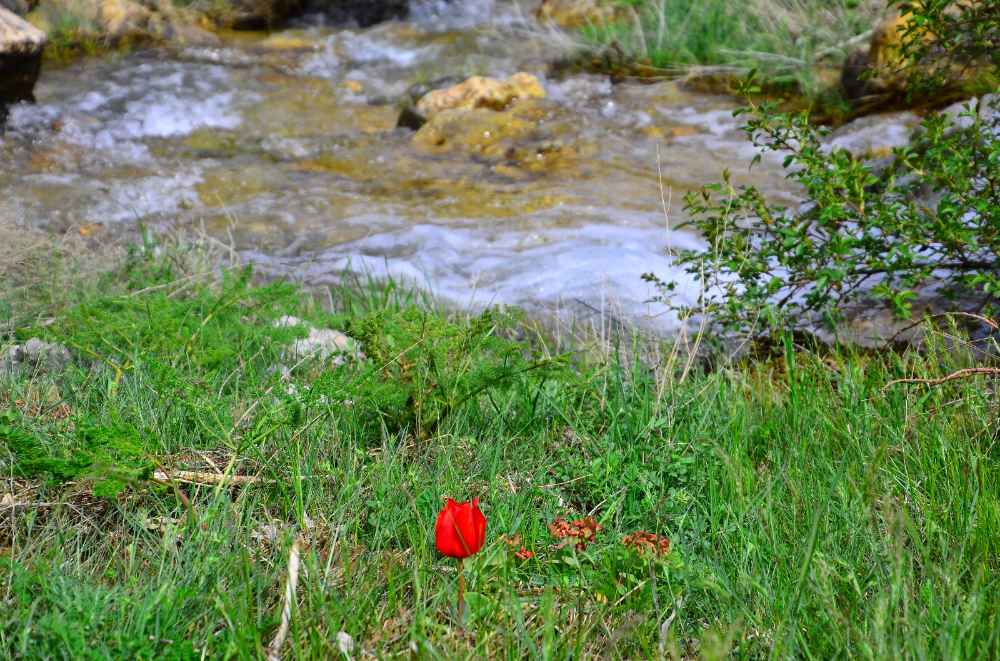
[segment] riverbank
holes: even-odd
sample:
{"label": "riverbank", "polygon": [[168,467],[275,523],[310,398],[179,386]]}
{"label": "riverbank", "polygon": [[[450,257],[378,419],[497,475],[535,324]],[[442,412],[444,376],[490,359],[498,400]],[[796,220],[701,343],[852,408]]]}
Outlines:
{"label": "riverbank", "polygon": [[705,90],[736,92],[732,76],[745,77],[751,69],[758,71],[757,83],[766,97],[784,99],[789,109],[810,107],[814,122],[835,126],[864,115],[902,109],[937,110],[959,100],[996,91],[998,80],[993,69],[968,63],[951,74],[952,80],[932,96],[905,93],[906,74],[891,64],[907,20],[905,8],[882,1],[826,0],[817,3],[794,0],[741,0],[737,2],[676,0],[640,0],[623,6],[601,0],[545,0],[538,14],[540,23],[560,25],[577,33],[576,45],[562,61],[562,66],[636,77],[682,77],[688,85]]}
{"label": "riverbank", "polygon": [[[248,287],[239,270],[221,275],[199,249],[149,241],[111,260],[112,268],[88,286],[65,287],[70,269],[35,280],[36,293],[7,312],[4,349],[39,338],[50,355],[5,362],[2,410],[5,477],[0,515],[3,552],[0,649],[12,658],[259,658],[278,630],[294,541],[301,561],[282,658],[599,658],[838,657],[997,656],[998,611],[994,593],[1000,521],[996,462],[992,460],[996,415],[988,382],[972,379],[939,386],[886,385],[897,377],[939,376],[972,364],[972,356],[948,356],[934,333],[918,351],[870,357],[844,349],[820,358],[788,344],[790,361],[767,359],[702,369],[655,343],[646,347],[653,363],[626,364],[598,347],[568,366],[549,360],[574,347],[552,345],[526,328],[497,337],[526,337],[540,353],[479,392],[442,416],[447,384],[468,388],[457,371],[495,364],[500,345],[475,345],[468,362],[427,363],[428,352],[458,337],[478,337],[466,317],[443,313],[430,296],[410,288],[370,282],[304,294],[289,286]],[[456,566],[433,550],[433,524],[444,497],[479,501],[488,521],[485,547],[466,566],[468,620],[460,626],[455,616]],[[550,533],[549,523],[590,517],[601,528],[579,548]],[[366,338],[362,345],[308,355],[314,339],[343,332]],[[635,544],[637,531],[657,536],[653,545]],[[417,343],[404,339],[423,328],[435,331]],[[391,362],[376,359],[383,349],[401,357]],[[420,435],[405,421],[424,420]],[[288,314],[313,325],[291,325]]]}

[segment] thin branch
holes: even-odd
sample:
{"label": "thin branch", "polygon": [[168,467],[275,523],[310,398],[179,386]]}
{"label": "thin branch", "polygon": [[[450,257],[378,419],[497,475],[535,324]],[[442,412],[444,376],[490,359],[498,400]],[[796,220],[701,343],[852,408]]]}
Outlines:
{"label": "thin branch", "polygon": [[979,375],[996,375],[1000,374],[1000,368],[968,368],[957,371],[945,377],[937,379],[921,379],[917,378],[899,379],[890,382],[881,388],[884,390],[893,385],[901,383],[916,383],[932,385],[936,385],[951,381]]}
{"label": "thin branch", "polygon": [[288,572],[288,577],[286,582],[281,615],[281,623],[270,646],[264,650],[264,654],[268,661],[281,661],[281,649],[287,633],[292,613],[292,606],[295,602],[295,595],[298,578],[301,548],[300,541],[297,537],[289,551]]}

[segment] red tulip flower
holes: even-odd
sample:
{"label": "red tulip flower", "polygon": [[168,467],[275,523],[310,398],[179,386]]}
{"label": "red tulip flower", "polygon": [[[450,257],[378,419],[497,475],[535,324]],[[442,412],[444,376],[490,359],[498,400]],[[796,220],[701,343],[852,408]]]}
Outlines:
{"label": "red tulip flower", "polygon": [[457,503],[450,498],[439,514],[435,529],[436,548],[444,555],[461,560],[477,553],[483,545],[485,538],[486,519],[478,507],[478,497],[471,502]]}
{"label": "red tulip flower", "polygon": [[459,580],[458,618],[461,623],[463,610],[464,582],[463,559],[476,554],[483,546],[485,539],[486,520],[478,506],[478,497],[471,502],[457,503],[449,497],[446,504],[439,514],[435,528],[435,547],[444,555],[458,559]]}

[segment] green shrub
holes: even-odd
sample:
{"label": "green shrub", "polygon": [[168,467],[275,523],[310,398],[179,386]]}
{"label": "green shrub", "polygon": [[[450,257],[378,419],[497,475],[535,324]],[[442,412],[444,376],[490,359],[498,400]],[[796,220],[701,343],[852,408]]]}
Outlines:
{"label": "green shrub", "polygon": [[340,375],[331,375],[316,384],[315,390],[340,400],[349,399],[358,407],[375,412],[390,424],[392,433],[405,429],[421,440],[434,435],[442,422],[458,408],[483,396],[489,399],[511,389],[522,378],[532,373],[544,378],[562,363],[563,359],[548,359],[511,336],[524,315],[516,308],[486,310],[462,323],[451,322],[438,314],[411,305],[401,310],[379,310],[348,326],[346,331],[359,341],[370,363],[369,369],[344,384]]}
{"label": "green shrub", "polygon": [[[909,318],[913,299],[934,293],[956,307],[972,305],[989,315],[995,313],[1000,284],[1000,111],[996,95],[979,107],[968,106],[956,117],[928,112],[914,141],[877,163],[867,163],[842,150],[824,148],[822,139],[829,131],[811,124],[809,112],[778,113],[777,102],[754,103],[753,74],[737,83],[749,106],[734,113],[748,115],[747,138],[761,150],[781,153],[790,178],[802,186],[806,203],[793,211],[770,204],[755,187],[733,188],[727,170],[722,184],[709,185],[685,197],[691,223],[709,242],[708,251],[684,251],[678,261],[703,284],[705,294],[696,304],[675,306],[684,316],[703,311],[723,330],[768,332],[775,327],[822,323],[831,327],[844,318],[845,308],[874,300]],[[912,83],[926,90],[943,83],[932,61],[949,61],[955,49],[966,47],[979,59],[1000,57],[1000,48],[982,36],[1000,29],[1000,6],[995,2],[977,3],[963,15],[965,24],[942,19],[941,2],[918,6],[904,33],[903,63],[914,71]],[[643,277],[659,286],[659,300],[669,302],[676,285],[648,273]],[[912,31],[918,23],[932,38],[916,43]]]}

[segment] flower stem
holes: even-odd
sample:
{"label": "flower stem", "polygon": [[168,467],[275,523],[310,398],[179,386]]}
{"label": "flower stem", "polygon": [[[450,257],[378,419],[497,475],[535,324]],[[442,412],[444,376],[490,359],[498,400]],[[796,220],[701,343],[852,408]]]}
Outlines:
{"label": "flower stem", "polygon": [[458,617],[460,626],[463,620],[464,600],[465,583],[464,576],[464,567],[463,558],[458,558],[458,580],[459,584],[458,607]]}

